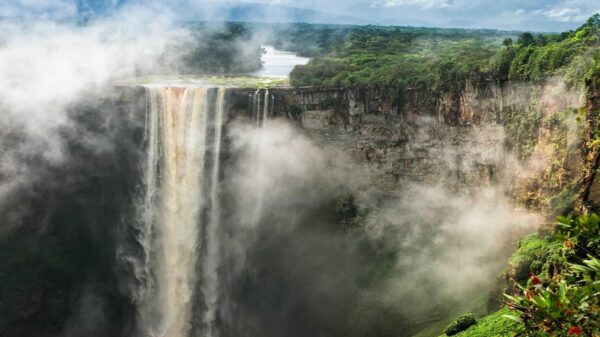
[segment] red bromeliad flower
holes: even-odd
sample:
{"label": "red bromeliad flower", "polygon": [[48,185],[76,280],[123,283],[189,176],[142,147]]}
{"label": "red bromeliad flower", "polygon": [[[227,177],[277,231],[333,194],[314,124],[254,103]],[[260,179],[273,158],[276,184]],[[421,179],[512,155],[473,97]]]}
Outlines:
{"label": "red bromeliad flower", "polygon": [[574,244],[573,242],[569,240],[566,240],[563,242],[565,247],[571,250],[575,249],[574,248]]}
{"label": "red bromeliad flower", "polygon": [[526,300],[530,301],[532,297],[530,293],[527,291],[525,291],[525,296]]}
{"label": "red bromeliad flower", "polygon": [[566,315],[571,316],[574,314],[573,311],[569,310],[567,310],[565,311]]}
{"label": "red bromeliad flower", "polygon": [[583,331],[580,327],[576,326],[571,326],[568,330],[568,334],[571,335],[581,335]]}
{"label": "red bromeliad flower", "polygon": [[530,279],[532,283],[536,289],[541,289],[542,285],[542,281],[537,275],[533,274],[531,274]]}

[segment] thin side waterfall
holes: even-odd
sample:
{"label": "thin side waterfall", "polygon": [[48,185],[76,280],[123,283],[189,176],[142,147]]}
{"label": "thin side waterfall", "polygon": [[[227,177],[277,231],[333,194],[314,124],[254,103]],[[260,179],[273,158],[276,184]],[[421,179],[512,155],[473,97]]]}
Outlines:
{"label": "thin side waterfall", "polygon": [[264,89],[264,92],[261,98],[261,89],[257,89],[253,94],[249,94],[249,108],[251,115],[255,122],[257,130],[259,129],[262,121],[263,122],[267,120],[272,110],[274,100],[274,96],[270,94],[268,89]]}
{"label": "thin side waterfall", "polygon": [[[256,225],[259,221],[263,210],[265,187],[265,179],[264,175],[265,168],[262,160],[256,160],[256,166],[255,170],[257,179],[257,191],[253,213],[251,216],[251,223]],[[261,158],[264,151],[264,133],[260,129],[260,100],[257,96],[256,103],[257,101],[256,117],[257,123],[255,133],[255,148],[256,158]],[[269,93],[269,89],[265,89],[263,100],[262,119],[263,126],[268,121],[270,105],[269,103],[272,97]]]}
{"label": "thin side waterfall", "polygon": [[[138,333],[140,337],[188,337],[194,320],[192,312],[198,282],[202,282],[200,296],[204,299],[205,307],[201,319],[207,327],[205,337],[217,336],[215,324],[218,308],[219,231],[220,212],[219,193],[220,159],[225,103],[225,89],[217,89],[216,102],[212,102],[214,90],[202,88],[147,87],[149,100],[146,121],[146,145],[147,153],[142,193],[138,203],[138,219],[135,225],[135,237],[141,251],[136,259],[128,258],[133,266],[132,270],[138,284],[133,296],[139,310]],[[214,137],[207,137],[209,121],[214,121]],[[212,145],[212,156],[207,156],[207,149]],[[210,172],[205,172],[206,163],[211,163]],[[201,264],[201,275],[197,275],[197,264]],[[206,144],[208,139],[214,139],[214,144]],[[202,214],[209,214],[204,224]]]}
{"label": "thin side waterfall", "polygon": [[218,294],[218,268],[220,260],[219,252],[220,248],[218,234],[220,215],[219,192],[220,162],[222,127],[225,102],[225,88],[219,88],[218,95],[215,119],[215,137],[213,154],[213,166],[212,170],[210,200],[211,208],[208,226],[206,230],[206,242],[207,246],[206,255],[202,269],[205,282],[202,287],[205,300],[206,312],[205,310],[203,321],[205,325],[205,337],[212,337],[217,336],[217,332],[215,324],[217,316],[218,304],[219,297]]}
{"label": "thin side waterfall", "polygon": [[259,93],[260,95],[260,89],[257,89],[255,93],[254,92],[254,96],[253,103],[254,101],[253,108],[253,116],[255,116],[256,124],[257,128],[259,127],[260,123],[260,114],[259,116],[260,108],[260,98]]}
{"label": "thin side waterfall", "polygon": [[267,89],[265,89],[264,101],[263,114],[263,122],[265,122],[267,120],[269,111],[269,103],[270,99],[269,90]]}

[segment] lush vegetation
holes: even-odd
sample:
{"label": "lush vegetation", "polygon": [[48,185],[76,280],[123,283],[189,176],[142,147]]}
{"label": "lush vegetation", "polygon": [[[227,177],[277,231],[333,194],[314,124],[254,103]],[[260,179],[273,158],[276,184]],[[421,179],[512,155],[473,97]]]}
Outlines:
{"label": "lush vegetation", "polygon": [[[510,34],[493,31],[475,31],[393,27],[364,26],[360,27],[349,27],[342,31],[330,31],[325,29],[315,32],[316,41],[320,41],[317,48],[310,48],[313,59],[305,66],[297,66],[289,76],[294,86],[378,86],[425,85],[441,88],[454,85],[472,71],[477,71],[481,60],[491,57],[495,49],[499,47],[502,35]],[[336,37],[331,46],[326,44],[331,36]],[[309,43],[303,39],[297,42],[302,46]],[[302,31],[301,36],[306,36],[306,32]],[[326,34],[327,38],[321,38],[322,34]],[[287,48],[294,50],[293,44]],[[315,49],[319,54],[315,55]]]}
{"label": "lush vegetation", "polygon": [[455,333],[456,329],[447,330],[444,336],[471,337],[497,336],[508,337],[520,336],[537,337],[580,336],[598,336],[600,332],[600,249],[600,217],[595,215],[574,217],[558,217],[557,226],[553,233],[542,236],[538,234],[529,235],[520,242],[519,248],[509,261],[509,271],[513,287],[509,288],[505,307],[479,320],[466,329],[457,329],[463,332]]}
{"label": "lush vegetation", "polygon": [[450,89],[461,85],[468,79],[474,79],[538,81],[561,72],[570,85],[578,85],[600,69],[594,60],[600,59],[597,49],[600,37],[600,15],[594,15],[579,29],[559,34],[539,34],[523,33],[518,36],[511,32],[453,30],[367,26],[334,28],[327,26],[311,30],[301,25],[287,31],[290,36],[286,43],[279,43],[292,50],[305,50],[313,58],[306,66],[297,66],[291,74],[291,83],[296,86],[322,86],[326,87],[349,86],[420,86],[435,90]]}
{"label": "lush vegetation", "polygon": [[[504,316],[510,313],[509,308],[504,308],[478,320],[477,323],[471,326],[467,329],[455,335],[457,337],[513,337],[518,326],[516,322],[505,319]],[[443,337],[448,335],[443,335]]]}
{"label": "lush vegetation", "polygon": [[531,272],[541,275],[547,275],[549,266],[546,262],[552,259],[550,258],[559,252],[562,246],[561,242],[556,240],[551,236],[542,237],[540,234],[532,234],[527,236],[520,241],[518,250],[513,254],[508,263],[508,272],[516,283],[526,282]]}
{"label": "lush vegetation", "polygon": [[600,256],[600,217],[594,214],[590,216],[584,215],[577,217],[559,217],[557,228],[553,236],[554,242],[562,242],[562,247],[553,246],[543,263],[541,273],[537,274],[532,272],[525,284],[516,283],[520,290],[517,296],[507,295],[509,308],[515,311],[515,314],[505,315],[506,318],[522,324],[522,335],[535,337],[580,335],[585,336],[594,336],[600,334],[600,260],[596,257]]}
{"label": "lush vegetation", "polygon": [[446,329],[445,334],[448,336],[452,336],[457,334],[467,329],[473,325],[477,323],[476,319],[474,315],[470,313],[464,314],[460,316],[455,320],[450,323]]}

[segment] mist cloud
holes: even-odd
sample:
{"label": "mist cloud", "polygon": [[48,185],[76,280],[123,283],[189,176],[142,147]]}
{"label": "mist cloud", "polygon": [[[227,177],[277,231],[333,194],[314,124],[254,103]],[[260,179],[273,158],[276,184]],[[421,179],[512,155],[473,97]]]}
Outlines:
{"label": "mist cloud", "polygon": [[[0,165],[0,210],[7,206],[7,199],[15,198],[16,188],[22,188],[42,177],[46,169],[66,162],[62,130],[74,129],[71,113],[74,106],[91,102],[107,94],[107,89],[122,79],[175,67],[178,62],[178,54],[171,52],[188,39],[188,33],[173,24],[173,18],[168,12],[152,7],[125,7],[119,13],[81,25],[68,22],[48,20],[42,17],[0,21],[0,79],[0,109],[3,118],[0,122],[0,140],[3,150],[3,156]],[[111,145],[104,138],[98,138],[84,133],[79,129],[80,142],[89,146],[91,151],[101,151]],[[23,6],[42,6],[36,2],[26,2]],[[6,230],[6,222],[2,231]]]}
{"label": "mist cloud", "polygon": [[[286,287],[288,276],[303,285],[298,292],[307,287],[318,297],[327,295],[329,299],[317,300],[280,297],[275,305],[283,311],[291,310],[301,302],[320,319],[335,321],[341,314],[346,327],[356,314],[361,317],[354,333],[373,323],[383,331],[393,325],[380,322],[385,312],[395,313],[399,326],[413,327],[430,317],[457,314],[462,310],[485,310],[487,303],[481,294],[491,294],[495,291],[506,260],[513,248],[515,238],[535,230],[542,219],[536,214],[517,210],[504,187],[505,181],[501,179],[460,191],[446,181],[403,184],[395,195],[386,195],[383,199],[377,185],[378,168],[358,166],[342,153],[308,138],[286,122],[270,121],[261,128],[241,123],[234,126],[230,132],[235,150],[240,156],[236,166],[230,195],[239,202],[231,236],[224,241],[228,251],[235,252],[233,259],[237,276],[258,273],[268,282],[268,272],[257,272],[270,265]],[[493,165],[505,160],[500,143],[494,142],[484,135],[503,138],[486,129],[471,135],[473,139],[463,145],[473,152],[473,161],[465,160],[457,167],[451,152],[466,151],[457,145],[444,148],[449,159],[440,158],[441,170],[469,171],[483,161]],[[359,214],[358,227],[349,232],[343,232],[344,225],[335,215],[335,199],[348,194],[353,195]],[[393,262],[386,274],[362,286],[363,268],[373,268],[391,257]],[[353,310],[339,310],[334,314],[321,313],[317,308],[332,301],[338,303],[352,303]],[[261,311],[260,307],[253,307],[253,321],[272,321],[284,318]],[[257,255],[257,251],[268,250],[271,244],[279,247],[278,256]],[[271,291],[255,284],[251,290],[268,298]],[[328,285],[334,278],[343,291],[335,292]],[[279,270],[280,257],[290,269]],[[371,247],[365,257],[364,245]],[[293,318],[287,318],[290,325],[294,325]]]}

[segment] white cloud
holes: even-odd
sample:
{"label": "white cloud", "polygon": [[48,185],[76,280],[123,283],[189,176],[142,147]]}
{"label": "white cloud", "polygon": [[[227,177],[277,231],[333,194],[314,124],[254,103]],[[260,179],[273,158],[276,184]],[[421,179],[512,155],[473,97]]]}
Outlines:
{"label": "white cloud", "polygon": [[384,7],[410,6],[420,7],[426,9],[447,8],[451,6],[450,0],[386,0],[383,4]]}
{"label": "white cloud", "polygon": [[564,22],[579,22],[584,20],[592,14],[585,13],[579,8],[564,8],[554,8],[543,12],[544,15],[553,21]]}
{"label": "white cloud", "polygon": [[[28,17],[23,20],[0,20],[0,112],[0,144],[2,155],[0,162],[0,213],[12,204],[4,202],[14,194],[15,190],[43,176],[44,165],[36,167],[28,163],[27,158],[42,158],[50,165],[61,164],[65,158],[61,129],[72,127],[68,109],[75,104],[101,96],[105,88],[109,87],[114,79],[133,76],[143,70],[151,71],[170,61],[170,51],[176,49],[177,43],[187,38],[186,32],[172,25],[170,16],[161,11],[148,10],[144,8],[128,8],[114,16],[82,26],[60,23],[37,18]],[[100,149],[102,140],[82,139],[82,143],[98,141]],[[30,0],[29,4],[37,5]]]}

